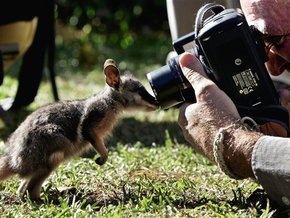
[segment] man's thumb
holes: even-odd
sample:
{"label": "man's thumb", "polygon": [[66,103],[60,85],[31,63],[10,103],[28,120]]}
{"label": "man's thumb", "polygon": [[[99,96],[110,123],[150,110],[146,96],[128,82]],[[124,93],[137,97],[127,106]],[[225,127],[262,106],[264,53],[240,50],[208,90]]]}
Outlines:
{"label": "man's thumb", "polygon": [[186,53],[181,54],[179,59],[179,63],[184,75],[192,85],[194,89],[198,88],[199,84],[200,86],[204,80],[208,80],[205,72],[200,62],[197,57],[188,52],[184,52]]}

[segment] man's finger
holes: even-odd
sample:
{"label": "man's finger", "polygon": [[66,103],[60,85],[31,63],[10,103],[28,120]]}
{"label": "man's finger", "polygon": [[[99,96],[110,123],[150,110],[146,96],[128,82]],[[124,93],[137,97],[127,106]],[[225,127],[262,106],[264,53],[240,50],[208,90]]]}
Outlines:
{"label": "man's finger", "polygon": [[180,66],[183,71],[184,75],[188,80],[196,91],[203,87],[204,87],[204,85],[209,83],[213,83],[212,81],[208,79],[200,62],[195,56],[188,52],[185,52],[180,56],[179,61]]}

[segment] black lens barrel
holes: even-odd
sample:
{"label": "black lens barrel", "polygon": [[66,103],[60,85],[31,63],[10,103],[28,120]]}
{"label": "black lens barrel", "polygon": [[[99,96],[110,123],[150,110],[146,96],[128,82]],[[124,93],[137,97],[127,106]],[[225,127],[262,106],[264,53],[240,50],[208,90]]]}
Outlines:
{"label": "black lens barrel", "polygon": [[166,109],[176,105],[185,101],[186,99],[185,93],[188,93],[188,91],[183,91],[189,88],[192,90],[190,92],[192,96],[194,96],[194,92],[191,86],[188,81],[184,76],[178,62],[179,56],[176,56],[168,61],[167,65],[164,66],[147,74],[147,77],[159,104],[162,109]]}

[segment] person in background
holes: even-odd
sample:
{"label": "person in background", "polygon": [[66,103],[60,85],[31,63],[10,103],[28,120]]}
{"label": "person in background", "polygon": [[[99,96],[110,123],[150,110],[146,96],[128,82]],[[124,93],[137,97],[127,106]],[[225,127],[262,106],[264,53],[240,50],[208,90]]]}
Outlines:
{"label": "person in background", "polygon": [[[10,103],[4,107],[8,110],[17,110],[27,106],[34,101],[37,94],[46,64],[53,84],[53,92],[55,100],[59,100],[54,79],[55,39],[55,12],[56,2],[53,0],[43,0],[45,1],[32,0],[24,1],[18,0],[16,1],[6,1],[0,9],[0,26],[12,24],[15,22],[24,21],[28,22],[37,17],[37,23],[34,34],[30,34],[34,37],[31,44],[21,56],[22,60],[18,76],[18,88],[11,106]],[[1,37],[5,38],[6,32],[0,32]],[[21,30],[19,30],[20,34]]]}
{"label": "person in background", "polygon": [[[192,85],[195,91],[196,99],[196,103],[184,103],[180,109],[178,121],[186,139],[195,149],[213,161],[229,176],[236,179],[253,178],[261,184],[270,197],[274,201],[283,208],[290,209],[290,138],[281,136],[287,136],[287,131],[281,126],[270,123],[265,128],[261,128],[261,131],[249,130],[239,121],[241,118],[234,104],[229,97],[212,82],[206,75],[201,64],[197,58],[189,53],[186,52],[181,55],[179,62],[185,76]],[[289,19],[290,15],[290,0],[240,0],[242,10],[245,15],[249,25],[254,25],[259,31],[263,33],[269,59],[266,64],[267,69],[273,77],[283,74],[289,74],[290,66],[290,23]],[[281,104],[289,110],[290,92],[288,89],[277,90],[280,95]]]}

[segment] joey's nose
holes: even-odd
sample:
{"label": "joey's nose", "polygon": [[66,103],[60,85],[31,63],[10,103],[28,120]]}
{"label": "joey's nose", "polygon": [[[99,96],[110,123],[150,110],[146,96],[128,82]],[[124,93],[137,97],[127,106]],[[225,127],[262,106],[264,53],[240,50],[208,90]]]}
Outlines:
{"label": "joey's nose", "polygon": [[150,100],[148,100],[149,106],[149,110],[156,110],[160,107],[158,102],[155,97],[154,97],[149,94],[150,96]]}
{"label": "joey's nose", "polygon": [[156,96],[151,95],[143,86],[142,88],[138,90],[138,92],[144,102],[146,102],[146,107],[148,107],[148,110],[155,110],[159,108],[159,104],[156,98],[154,97]]}
{"label": "joey's nose", "polygon": [[147,105],[147,109],[146,107],[145,111],[154,111],[158,109],[159,107],[160,106],[152,105]]}
{"label": "joey's nose", "polygon": [[144,96],[144,100],[145,100],[151,104],[157,106],[159,106],[159,104],[156,98],[150,94],[148,93]]}
{"label": "joey's nose", "polygon": [[152,100],[151,104],[155,106],[155,107],[159,107],[159,104],[156,98],[152,96]]}

